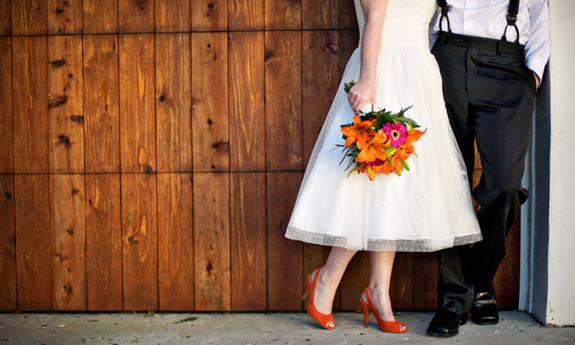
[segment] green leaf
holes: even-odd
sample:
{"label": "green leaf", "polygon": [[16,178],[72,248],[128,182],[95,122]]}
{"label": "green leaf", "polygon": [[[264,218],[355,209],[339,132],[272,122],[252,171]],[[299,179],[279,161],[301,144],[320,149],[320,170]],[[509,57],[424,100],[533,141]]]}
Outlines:
{"label": "green leaf", "polygon": [[404,168],[408,171],[410,170],[409,166],[407,162],[407,161],[402,159],[401,161]]}
{"label": "green leaf", "polygon": [[353,171],[354,172],[356,169],[357,171],[357,166],[356,166],[348,172],[346,176],[347,177],[349,177]]}
{"label": "green leaf", "polygon": [[349,93],[350,89],[356,84],[356,81],[354,80],[352,80],[349,82],[344,83],[344,91],[347,93]]}

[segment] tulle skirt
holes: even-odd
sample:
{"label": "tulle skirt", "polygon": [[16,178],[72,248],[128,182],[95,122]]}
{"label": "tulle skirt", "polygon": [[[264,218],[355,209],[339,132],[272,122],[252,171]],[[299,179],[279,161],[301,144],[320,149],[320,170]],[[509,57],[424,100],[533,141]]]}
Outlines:
{"label": "tulle skirt", "polygon": [[350,123],[353,115],[342,84],[353,79],[358,80],[360,69],[360,47],[356,48],[348,61],[335,97],[323,124],[307,165],[287,227],[285,237],[310,243],[342,247],[355,250],[427,252],[479,241],[482,237],[471,199],[465,165],[449,123],[442,92],[442,80],[437,64],[432,54],[426,49],[404,47],[400,49],[382,46],[377,66],[375,107],[396,111],[403,107],[413,106],[406,115],[428,130],[415,145],[416,155],[409,156],[410,171],[404,171],[401,176],[378,174],[374,180],[369,180],[365,174],[353,173],[347,177],[345,162],[340,164],[342,156],[341,149],[334,144],[343,144],[339,124]]}

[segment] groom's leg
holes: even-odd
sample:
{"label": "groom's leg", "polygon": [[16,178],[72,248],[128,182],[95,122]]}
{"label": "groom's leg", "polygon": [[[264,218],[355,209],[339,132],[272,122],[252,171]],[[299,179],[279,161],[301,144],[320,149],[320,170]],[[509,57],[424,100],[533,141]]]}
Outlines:
{"label": "groom's leg", "polygon": [[525,65],[521,57],[516,57],[475,50],[470,50],[472,63],[468,64],[470,109],[474,114],[474,126],[483,169],[480,183],[473,193],[474,197],[481,207],[478,217],[484,239],[472,247],[467,264],[466,276],[470,278],[477,292],[489,291],[497,269],[505,254],[505,237],[519,215],[520,206],[526,199],[527,193],[521,186],[525,157],[530,137],[531,119],[535,98],[535,89],[531,73]]}
{"label": "groom's leg", "polygon": [[[450,123],[466,164],[469,180],[471,184],[474,161],[474,122],[469,112],[469,106],[466,82],[467,65],[467,48],[450,45],[436,44],[432,51],[438,63],[441,72],[443,83],[443,92]],[[450,309],[457,312],[467,312],[471,306],[473,299],[473,287],[465,279],[464,257],[470,246],[461,246],[443,250],[438,253],[440,272],[438,284],[438,309]]]}

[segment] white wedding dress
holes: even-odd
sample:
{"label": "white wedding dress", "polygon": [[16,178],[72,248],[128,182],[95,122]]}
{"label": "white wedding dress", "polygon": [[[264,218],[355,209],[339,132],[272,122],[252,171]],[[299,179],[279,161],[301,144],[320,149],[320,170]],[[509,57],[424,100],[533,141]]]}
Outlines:
{"label": "white wedding dress", "polygon": [[[406,114],[428,131],[414,144],[417,155],[409,156],[410,171],[404,171],[402,176],[378,174],[372,182],[365,174],[353,173],[347,178],[346,162],[340,163],[342,156],[341,149],[334,144],[343,144],[339,124],[350,123],[353,115],[342,83],[359,79],[361,43],[348,60],[335,97],[324,122],[310,157],[285,234],[286,238],[317,244],[335,246],[358,250],[433,251],[449,247],[480,241],[482,237],[472,204],[465,166],[450,125],[443,98],[441,75],[435,60],[429,49],[428,28],[436,9],[435,0],[389,0],[382,35],[376,75],[376,94],[375,107],[396,111],[403,107],[414,105]],[[358,0],[354,0],[361,37],[365,20]]]}

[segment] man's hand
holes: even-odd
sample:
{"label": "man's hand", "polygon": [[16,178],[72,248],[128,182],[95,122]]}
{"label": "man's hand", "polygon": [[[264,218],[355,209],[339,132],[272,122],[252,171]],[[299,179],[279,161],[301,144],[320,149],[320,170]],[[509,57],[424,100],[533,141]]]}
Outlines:
{"label": "man's hand", "polygon": [[537,89],[539,88],[541,80],[540,82],[540,80],[539,76],[536,74],[538,73],[532,72],[534,80],[535,80],[536,88]]}

